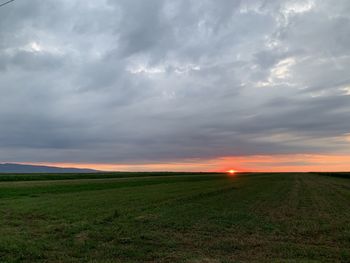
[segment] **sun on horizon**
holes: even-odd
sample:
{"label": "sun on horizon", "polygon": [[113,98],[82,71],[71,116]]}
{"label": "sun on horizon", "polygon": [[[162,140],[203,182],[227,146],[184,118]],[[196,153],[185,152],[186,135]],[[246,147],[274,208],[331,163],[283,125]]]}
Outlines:
{"label": "sun on horizon", "polygon": [[232,169],[231,169],[227,171],[228,174],[233,175],[236,173],[237,173],[237,171]]}

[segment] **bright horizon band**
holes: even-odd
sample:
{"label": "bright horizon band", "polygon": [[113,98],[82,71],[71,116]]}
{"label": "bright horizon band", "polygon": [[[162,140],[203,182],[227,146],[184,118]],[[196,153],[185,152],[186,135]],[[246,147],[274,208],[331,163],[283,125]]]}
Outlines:
{"label": "bright horizon band", "polygon": [[244,156],[226,157],[203,160],[190,160],[179,162],[147,163],[112,164],[104,163],[66,163],[44,162],[25,162],[23,164],[42,165],[54,166],[68,168],[87,168],[105,171],[181,171],[196,172],[200,171],[207,172],[225,172],[230,170],[234,170],[238,172],[253,172],[257,171],[266,172],[284,172],[288,171],[293,172],[324,171],[349,171],[350,155],[333,155],[297,154],[295,155],[270,155]]}

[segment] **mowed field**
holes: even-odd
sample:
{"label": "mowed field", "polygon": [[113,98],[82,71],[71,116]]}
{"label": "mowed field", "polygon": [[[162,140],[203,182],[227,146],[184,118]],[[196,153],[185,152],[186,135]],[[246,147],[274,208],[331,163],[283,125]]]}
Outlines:
{"label": "mowed field", "polygon": [[234,176],[219,174],[146,174],[126,174],[86,175],[0,175],[0,262],[350,262],[350,178],[315,174],[238,174]]}

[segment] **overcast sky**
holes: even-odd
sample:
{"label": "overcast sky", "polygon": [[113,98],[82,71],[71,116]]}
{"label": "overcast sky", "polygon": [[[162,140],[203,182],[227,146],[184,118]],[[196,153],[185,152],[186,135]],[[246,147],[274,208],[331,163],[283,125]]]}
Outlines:
{"label": "overcast sky", "polygon": [[[285,1],[275,0],[108,0],[18,0],[0,8],[0,162],[41,162],[127,164],[181,162],[203,162],[217,158],[263,156],[329,155],[350,156],[350,0],[342,0]],[[299,160],[287,163],[297,166],[306,164]]]}

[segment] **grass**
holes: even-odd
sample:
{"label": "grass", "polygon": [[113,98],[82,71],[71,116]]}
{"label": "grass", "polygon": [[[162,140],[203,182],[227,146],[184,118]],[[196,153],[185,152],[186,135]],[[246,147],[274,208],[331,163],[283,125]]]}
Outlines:
{"label": "grass", "polygon": [[182,174],[133,174],[129,177],[110,174],[108,178],[95,179],[78,175],[73,178],[56,179],[56,175],[43,175],[42,181],[32,179],[35,175],[7,175],[3,178],[11,176],[21,176],[21,179],[10,182],[6,179],[0,182],[0,262],[350,262],[350,179],[341,177],[312,174],[244,174],[231,177],[218,174]]}
{"label": "grass", "polygon": [[173,172],[155,172],[157,173],[145,172],[141,173],[137,172],[101,172],[97,173],[78,173],[80,174],[72,173],[48,174],[47,173],[17,174],[8,174],[4,173],[0,174],[0,182],[25,181],[32,181],[55,180],[71,180],[94,179],[102,179],[123,178],[133,178],[151,176],[153,177],[158,176],[168,176],[193,175],[199,175],[197,174],[203,175],[212,174],[214,173],[195,173]]}

